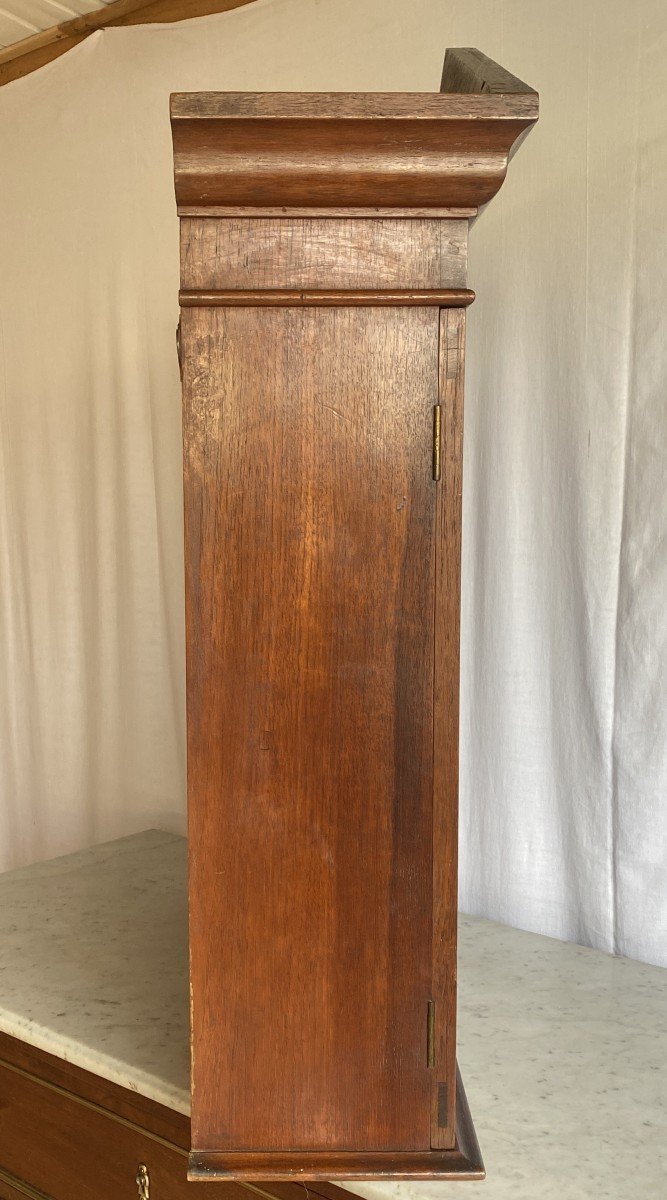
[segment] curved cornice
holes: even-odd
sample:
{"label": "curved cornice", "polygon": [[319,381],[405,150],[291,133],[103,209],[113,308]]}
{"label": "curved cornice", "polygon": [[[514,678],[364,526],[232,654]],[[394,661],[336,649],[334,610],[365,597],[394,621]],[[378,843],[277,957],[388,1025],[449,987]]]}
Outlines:
{"label": "curved cornice", "polygon": [[211,209],[261,210],[328,209],[432,210],[476,208],[491,199],[503,182],[511,150],[520,136],[537,120],[538,95],[529,90],[504,93],[184,93],[171,96],[171,113],[174,147],[176,196],[179,208],[204,212]]}

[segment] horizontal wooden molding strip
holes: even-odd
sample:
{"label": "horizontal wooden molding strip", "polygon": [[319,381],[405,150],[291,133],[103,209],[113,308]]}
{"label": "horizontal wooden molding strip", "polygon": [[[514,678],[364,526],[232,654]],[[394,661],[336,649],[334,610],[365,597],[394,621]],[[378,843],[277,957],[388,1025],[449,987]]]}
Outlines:
{"label": "horizontal wooden molding strip", "polygon": [[0,1059],[0,1070],[6,1070],[13,1073],[65,1098],[87,1109],[100,1114],[112,1121],[142,1135],[148,1139],[172,1151],[182,1157],[187,1157],[187,1152],[181,1147],[138,1124],[103,1106],[80,1096],[73,1092],[3,1059]]}
{"label": "horizontal wooden molding strip", "polygon": [[177,214],[182,217],[225,218],[312,219],[327,218],[388,219],[465,219],[475,217],[478,211],[476,207],[419,208],[415,207],[312,207],[269,207],[180,205]]}
{"label": "horizontal wooden molding strip", "polygon": [[[338,132],[336,126],[341,120],[348,130],[358,122],[382,122],[385,127],[374,134],[382,144],[385,136],[390,137],[396,121],[416,122],[425,127],[421,136],[428,136],[428,126],[434,122],[465,123],[487,121],[497,124],[507,121],[523,120],[532,123],[537,119],[539,104],[537,93],[524,84],[524,90],[505,93],[474,90],[465,92],[310,92],[302,91],[280,92],[175,92],[170,95],[171,126],[182,128],[184,135],[195,126],[246,125],[245,133],[261,132],[254,122],[280,122],[285,127],[284,136],[289,137],[289,126],[295,121],[307,123],[312,137],[327,126],[334,135]],[[371,146],[377,146],[377,141],[371,140]],[[247,122],[254,125],[248,131]]]}
{"label": "horizontal wooden molding strip", "polygon": [[350,289],[327,289],[205,290],[193,289],[180,291],[179,300],[181,307],[381,307],[389,306],[432,307],[467,307],[475,300],[474,290],[462,289],[408,289],[404,290]]}
{"label": "horizontal wooden molding strip", "polygon": [[189,1155],[188,1179],[192,1181],[233,1180],[241,1182],[270,1178],[274,1181],[292,1181],[307,1173],[308,1180],[363,1180],[438,1179],[482,1180],[485,1176],[483,1165],[468,1160],[459,1149],[449,1151],[397,1152],[368,1152],[352,1156],[349,1152],[322,1152],[304,1151],[284,1152],[240,1152],[194,1151]]}
{"label": "horizontal wooden molding strip", "polygon": [[52,1200],[47,1194],[35,1188],[24,1180],[7,1171],[3,1168],[0,1168],[0,1182],[6,1185],[14,1192],[30,1198],[30,1200]]}

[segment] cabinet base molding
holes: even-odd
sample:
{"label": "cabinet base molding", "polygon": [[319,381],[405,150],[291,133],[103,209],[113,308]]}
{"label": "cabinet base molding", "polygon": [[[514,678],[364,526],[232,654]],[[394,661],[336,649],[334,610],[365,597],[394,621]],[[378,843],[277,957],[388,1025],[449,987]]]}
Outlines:
{"label": "cabinet base molding", "polygon": [[322,1151],[281,1153],[257,1152],[192,1151],[189,1156],[188,1179],[193,1181],[254,1180],[270,1179],[274,1181],[361,1180],[409,1180],[413,1179],[464,1180],[484,1180],[485,1170],[460,1074],[457,1070],[457,1113],[455,1146],[449,1150],[434,1150],[419,1152],[340,1152]]}

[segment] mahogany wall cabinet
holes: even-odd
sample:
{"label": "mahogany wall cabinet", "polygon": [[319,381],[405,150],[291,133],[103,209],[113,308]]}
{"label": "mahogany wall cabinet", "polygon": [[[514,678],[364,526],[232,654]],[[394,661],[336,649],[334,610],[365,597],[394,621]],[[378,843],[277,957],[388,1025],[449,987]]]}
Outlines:
{"label": "mahogany wall cabinet", "polygon": [[480,1176],[482,1168],[456,1070],[456,874],[461,482],[465,308],[474,298],[465,278],[468,222],[501,186],[511,148],[537,117],[537,94],[475,50],[447,51],[441,94],[182,94],[171,97],[176,193],[181,222],[181,347],[184,429],[192,1050],[192,1179],[336,1179]]}

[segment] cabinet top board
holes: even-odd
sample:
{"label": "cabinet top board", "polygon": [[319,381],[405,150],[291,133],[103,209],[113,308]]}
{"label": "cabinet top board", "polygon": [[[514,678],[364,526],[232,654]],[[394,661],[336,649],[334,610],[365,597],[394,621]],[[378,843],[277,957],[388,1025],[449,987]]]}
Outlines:
{"label": "cabinet top board", "polygon": [[377,210],[377,215],[426,212],[435,215],[470,215],[497,192],[503,181],[512,147],[538,117],[538,94],[477,50],[447,50],[440,93],[176,93],[171,98],[176,197],[182,215],[198,212],[214,215],[244,211],[295,213],[299,210],[322,211]]}

